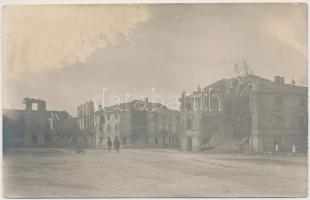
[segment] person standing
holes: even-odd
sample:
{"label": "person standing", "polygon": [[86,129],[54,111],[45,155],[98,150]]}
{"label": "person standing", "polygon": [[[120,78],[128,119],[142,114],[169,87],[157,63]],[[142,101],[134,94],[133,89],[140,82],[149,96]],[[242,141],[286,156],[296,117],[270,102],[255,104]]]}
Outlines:
{"label": "person standing", "polygon": [[279,146],[277,141],[275,138],[274,143],[274,151],[276,154],[279,150]]}
{"label": "person standing", "polygon": [[108,140],[107,143],[109,151],[110,153],[112,145],[112,140],[111,142],[110,136],[108,136]]}
{"label": "person standing", "polygon": [[120,146],[120,142],[117,136],[114,138],[114,140],[113,144],[115,149],[116,149],[117,153],[119,153]]}

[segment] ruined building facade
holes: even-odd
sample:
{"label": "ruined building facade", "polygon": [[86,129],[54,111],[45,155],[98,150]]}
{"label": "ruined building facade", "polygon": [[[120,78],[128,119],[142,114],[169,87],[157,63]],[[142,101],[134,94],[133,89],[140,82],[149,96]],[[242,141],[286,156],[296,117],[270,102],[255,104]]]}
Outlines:
{"label": "ruined building facade", "polygon": [[3,134],[5,139],[4,148],[31,147],[70,147],[78,144],[79,130],[75,119],[65,111],[46,111],[46,102],[39,99],[25,98],[24,102],[26,106],[26,110],[8,109],[4,109],[3,122]]}
{"label": "ruined building facade", "polygon": [[188,96],[184,91],[180,98],[180,111],[172,110],[161,104],[151,102],[147,100],[136,100],[118,105],[107,107],[100,107],[96,112],[92,100],[77,107],[77,118],[73,118],[65,111],[46,111],[46,102],[39,99],[24,98],[24,102],[26,106],[26,110],[5,109],[3,115],[3,135],[5,148],[24,147],[68,147],[76,145],[82,145],[86,147],[106,147],[108,137],[113,141],[117,136],[123,146],[130,146],[179,148],[186,151],[197,150],[202,146],[209,143],[219,133],[225,135],[247,144],[247,150],[254,152],[273,152],[276,146],[278,151],[287,152],[295,151],[300,152],[307,152],[308,122],[308,87],[297,86],[293,80],[290,84],[285,83],[284,77],[277,76],[272,81],[248,73],[246,76],[240,76],[233,78],[220,80],[203,88],[199,88]]}
{"label": "ruined building facade", "polygon": [[276,76],[274,82],[254,75],[248,75],[246,76],[220,80],[202,89],[200,87],[192,94],[186,96],[184,92],[180,98],[181,108],[181,121],[182,131],[180,132],[182,150],[189,150],[196,149],[201,145],[207,143],[215,133],[222,132],[240,140],[247,138],[251,152],[273,152],[276,144],[280,151],[287,152],[292,151],[293,148],[300,152],[305,152],[307,149],[307,142],[308,124],[307,118],[308,114],[307,107],[307,87],[296,86],[294,82],[291,84],[286,84],[283,77]]}
{"label": "ruined building facade", "polygon": [[77,119],[78,125],[82,135],[82,143],[84,146],[93,147],[94,147],[95,143],[95,138],[94,119],[94,103],[91,101],[89,101],[85,103],[78,106],[77,109]]}
{"label": "ruined building facade", "polygon": [[50,127],[51,127],[47,118],[46,106],[46,102],[42,100],[36,99],[25,98],[24,101],[25,106],[26,104],[25,119],[26,128],[25,131],[25,146],[47,145],[50,139],[51,130]]}

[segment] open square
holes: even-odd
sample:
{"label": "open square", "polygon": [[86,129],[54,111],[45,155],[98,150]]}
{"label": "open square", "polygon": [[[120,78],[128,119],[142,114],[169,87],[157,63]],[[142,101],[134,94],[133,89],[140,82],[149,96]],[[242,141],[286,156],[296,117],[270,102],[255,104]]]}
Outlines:
{"label": "open square", "polygon": [[112,152],[102,149],[96,149],[86,150],[85,154],[77,154],[74,150],[62,149],[28,149],[23,151],[17,151],[4,156],[4,191],[5,197],[31,197],[35,198],[42,197],[237,197],[274,197],[278,196],[287,197],[305,197],[307,193],[307,159],[305,155],[265,155],[221,154],[183,153],[176,150],[162,149],[121,149],[120,153]]}

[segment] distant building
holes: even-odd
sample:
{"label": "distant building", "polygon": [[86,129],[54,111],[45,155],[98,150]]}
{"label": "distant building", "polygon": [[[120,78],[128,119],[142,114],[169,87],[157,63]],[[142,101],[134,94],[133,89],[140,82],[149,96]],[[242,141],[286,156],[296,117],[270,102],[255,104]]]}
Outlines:
{"label": "distant building", "polygon": [[80,130],[82,134],[83,139],[83,143],[85,146],[92,147],[95,145],[95,137],[94,118],[94,103],[91,101],[89,101],[77,107],[77,120]]}
{"label": "distant building", "polygon": [[307,91],[307,87],[296,86],[294,81],[292,84],[285,84],[284,77],[276,76],[274,82],[254,75],[248,75],[246,76],[220,80],[202,89],[198,88],[193,94],[189,95],[183,93],[180,99],[181,107],[181,145],[183,150],[190,150],[198,148],[199,145],[207,143],[217,132],[221,131],[240,139],[247,137],[249,138],[249,144],[251,152],[273,152],[277,144],[280,151],[292,151],[294,145],[298,152],[307,152],[308,118],[307,104],[308,100]]}
{"label": "distant building", "polygon": [[5,149],[9,148],[26,147],[67,147],[79,144],[78,143],[79,132],[76,120],[65,111],[46,111],[46,102],[42,100],[36,99],[25,98],[24,102],[26,105],[26,110],[8,109],[4,109],[3,116],[3,124],[4,146]]}
{"label": "distant building", "polygon": [[180,138],[181,149],[185,151],[189,151],[196,150],[200,145],[205,143],[209,141],[214,134],[218,132],[222,125],[224,125],[223,120],[224,113],[223,108],[222,101],[223,103],[223,97],[225,93],[224,89],[227,85],[225,78],[212,84],[202,89],[198,85],[197,91],[194,91],[191,95],[186,95],[184,91],[180,99],[180,124],[181,128],[180,132],[181,140]]}
{"label": "distant building", "polygon": [[[50,129],[52,133],[51,137],[47,138],[48,139],[46,142],[49,140],[50,145],[64,147],[81,145],[82,143],[82,139],[80,131],[76,119],[69,115],[69,113],[65,111],[47,111],[47,118],[49,122],[49,129]],[[53,135],[55,135],[58,137],[53,137]]]}
{"label": "distant building", "polygon": [[11,109],[4,109],[3,112],[3,149],[4,151],[8,149],[19,147],[23,147],[25,144],[25,131],[26,127],[25,120],[25,110]]}
{"label": "distant building", "polygon": [[108,136],[113,141],[115,137],[119,138],[122,145],[152,147],[178,147],[178,125],[179,119],[178,112],[169,109],[165,106],[157,103],[155,104],[149,102],[146,98],[144,101],[136,100],[131,102],[104,108],[104,109],[100,107],[98,111],[95,112],[96,145],[98,147],[107,147]]}

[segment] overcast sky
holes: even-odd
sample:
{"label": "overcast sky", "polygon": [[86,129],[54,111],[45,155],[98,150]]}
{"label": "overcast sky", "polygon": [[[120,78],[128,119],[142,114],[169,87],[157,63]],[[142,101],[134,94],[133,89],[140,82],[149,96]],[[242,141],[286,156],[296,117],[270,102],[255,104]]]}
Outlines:
{"label": "overcast sky", "polygon": [[75,116],[77,105],[89,100],[101,93],[104,87],[111,94],[142,94],[151,97],[151,88],[156,88],[156,93],[166,97],[170,94],[180,95],[184,89],[188,94],[199,86],[204,87],[217,80],[234,76],[233,63],[245,59],[256,75],[271,79],[276,75],[285,76],[287,83],[294,78],[299,85],[307,85],[307,8],[305,4],[191,4],[139,5],[81,6],[75,5],[63,6],[7,6],[4,11],[5,67],[4,84],[4,108],[23,108],[22,99],[28,97],[45,99],[49,110],[66,110]]}

